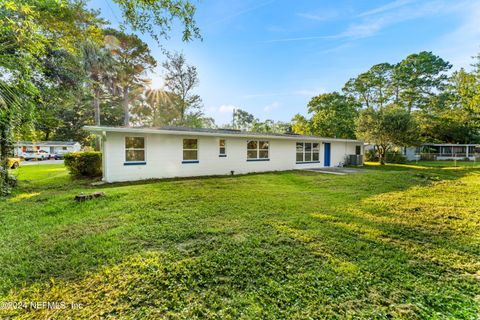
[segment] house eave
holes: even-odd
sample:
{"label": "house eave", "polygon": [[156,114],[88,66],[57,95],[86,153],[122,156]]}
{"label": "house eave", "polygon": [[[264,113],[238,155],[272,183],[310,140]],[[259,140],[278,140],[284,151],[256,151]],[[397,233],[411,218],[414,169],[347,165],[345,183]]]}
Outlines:
{"label": "house eave", "polygon": [[153,128],[118,127],[98,126],[85,126],[82,128],[96,134],[102,134],[110,132],[115,133],[124,133],[147,134],[175,135],[188,136],[200,136],[229,137],[233,137],[253,139],[273,139],[286,140],[309,141],[336,142],[364,143],[360,140],[332,138],[315,136],[295,135],[287,136],[289,135],[275,135],[249,134],[248,132],[240,133],[216,132],[201,132],[195,131],[165,130]]}

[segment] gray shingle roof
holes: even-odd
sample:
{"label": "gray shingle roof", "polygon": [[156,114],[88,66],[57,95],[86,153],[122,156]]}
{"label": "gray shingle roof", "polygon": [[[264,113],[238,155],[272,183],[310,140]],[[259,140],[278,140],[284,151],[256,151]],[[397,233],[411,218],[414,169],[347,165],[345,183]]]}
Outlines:
{"label": "gray shingle roof", "polygon": [[255,132],[245,131],[234,129],[224,129],[202,128],[195,128],[180,126],[164,126],[156,129],[163,130],[175,131],[196,132],[205,132],[219,134],[239,134],[239,135],[243,134],[256,135],[254,134],[265,136],[300,136],[302,135],[291,133],[277,133]]}
{"label": "gray shingle roof", "polygon": [[308,135],[302,135],[291,133],[278,133],[254,132],[231,129],[192,128],[190,127],[176,126],[150,127],[140,127],[108,126],[83,126],[86,130],[97,133],[104,132],[127,132],[164,133],[169,131],[174,132],[197,133],[203,135],[211,135],[230,136],[228,135],[243,137],[274,137],[290,139],[306,139],[310,140],[314,139],[318,139],[326,141],[343,141],[347,142],[364,143],[359,140],[323,137]]}

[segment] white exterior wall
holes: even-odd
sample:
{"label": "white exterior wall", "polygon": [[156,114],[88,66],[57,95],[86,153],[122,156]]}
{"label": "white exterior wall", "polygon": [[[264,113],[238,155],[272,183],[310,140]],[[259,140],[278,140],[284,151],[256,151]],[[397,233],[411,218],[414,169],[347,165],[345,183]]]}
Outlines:
{"label": "white exterior wall", "polygon": [[[129,133],[107,132],[104,136],[103,150],[104,160],[104,181],[113,182],[163,178],[216,175],[229,175],[232,170],[237,174],[256,172],[275,171],[324,167],[324,147],[320,140],[320,163],[312,163],[296,164],[296,142],[302,142],[302,140],[287,140],[275,138],[250,138],[226,136],[198,136],[188,133],[184,135],[169,135],[146,133]],[[125,165],[125,139],[127,137],[145,137],[145,165]],[[247,144],[249,140],[269,141],[269,161],[247,161]],[[355,154],[355,146],[362,143],[348,142],[331,142],[331,167],[344,162],[345,154]],[[183,163],[183,139],[198,139],[198,163]],[[219,139],[226,139],[226,157],[219,157]]]}
{"label": "white exterior wall", "polygon": [[[341,165],[345,163],[345,159],[346,155],[354,155],[356,151],[356,145],[362,145],[361,143],[343,142],[330,141],[331,145],[331,167],[336,167]],[[321,162],[324,163],[324,146],[322,143],[321,152]],[[362,155],[363,153],[363,147],[362,149]]]}

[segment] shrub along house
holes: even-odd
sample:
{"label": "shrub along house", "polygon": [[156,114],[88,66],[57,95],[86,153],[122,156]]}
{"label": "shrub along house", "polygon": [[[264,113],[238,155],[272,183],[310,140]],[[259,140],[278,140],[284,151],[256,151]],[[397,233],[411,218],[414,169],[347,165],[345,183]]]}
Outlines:
{"label": "shrub along house", "polygon": [[360,163],[363,152],[363,142],[356,140],[340,139],[290,134],[256,133],[222,129],[203,129],[179,127],[145,128],[119,127],[86,126],[85,129],[102,137],[103,167],[103,180],[108,182],[127,181],[146,179],[196,176],[240,174],[258,172],[327,167],[342,165],[350,155],[359,155]]}

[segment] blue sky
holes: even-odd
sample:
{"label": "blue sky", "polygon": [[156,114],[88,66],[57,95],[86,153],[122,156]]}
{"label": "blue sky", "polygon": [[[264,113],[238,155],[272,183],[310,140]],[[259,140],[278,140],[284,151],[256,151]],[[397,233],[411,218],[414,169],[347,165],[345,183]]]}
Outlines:
{"label": "blue sky", "polygon": [[[306,114],[306,106],[312,96],[341,89],[347,80],[381,62],[395,63],[412,53],[429,50],[452,63],[455,69],[468,66],[474,61],[470,58],[480,52],[480,1],[412,0],[367,1],[273,0],[205,0],[196,3],[198,8],[196,18],[204,40],[187,43],[181,42],[178,27],[173,33],[171,39],[163,43],[166,49],[184,52],[189,62],[199,68],[200,86],[196,89],[203,99],[206,114],[213,117],[219,125],[230,121],[233,107],[244,109],[262,120],[268,119],[288,121],[297,113]],[[112,0],[92,0],[88,6],[101,10],[102,15],[116,27],[121,23],[121,14]],[[165,58],[157,44],[147,35],[137,34],[151,46],[153,54],[160,63]],[[162,87],[162,70],[159,66],[152,76],[154,87]]]}

